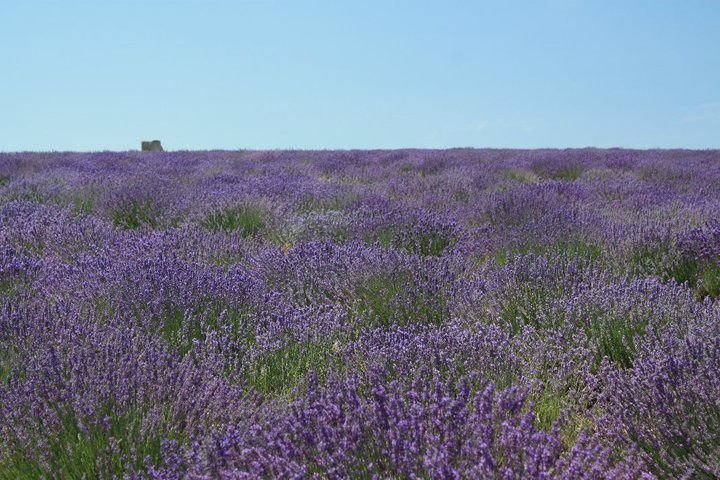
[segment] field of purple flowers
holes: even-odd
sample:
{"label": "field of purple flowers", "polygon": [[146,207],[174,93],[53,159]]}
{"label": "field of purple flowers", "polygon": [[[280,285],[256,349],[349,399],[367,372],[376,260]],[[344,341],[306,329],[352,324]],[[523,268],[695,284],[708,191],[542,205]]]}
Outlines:
{"label": "field of purple flowers", "polygon": [[0,154],[0,479],[196,479],[315,478],[320,479],[717,478],[720,469],[720,151],[543,150],[456,150]]}

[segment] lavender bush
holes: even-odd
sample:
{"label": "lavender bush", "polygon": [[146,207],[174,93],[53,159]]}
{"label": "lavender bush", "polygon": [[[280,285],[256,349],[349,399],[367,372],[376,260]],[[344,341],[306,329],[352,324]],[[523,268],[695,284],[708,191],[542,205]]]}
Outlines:
{"label": "lavender bush", "polygon": [[717,478],[720,472],[720,153],[715,151],[543,150],[219,151],[139,154],[139,152],[0,154],[0,479],[34,479],[447,478]]}

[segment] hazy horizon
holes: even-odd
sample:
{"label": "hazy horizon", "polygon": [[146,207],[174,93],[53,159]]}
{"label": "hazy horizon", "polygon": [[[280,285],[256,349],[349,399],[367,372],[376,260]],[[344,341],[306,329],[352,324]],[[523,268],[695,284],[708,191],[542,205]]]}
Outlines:
{"label": "hazy horizon", "polygon": [[655,151],[661,152],[674,151],[718,151],[720,147],[696,148],[674,147],[662,148],[605,147],[586,146],[582,147],[494,147],[451,146],[447,147],[405,147],[383,148],[220,148],[198,149],[180,149],[164,148],[162,152],[142,152],[140,148],[118,150],[0,150],[0,154],[52,153],[56,154],[71,153],[92,154],[109,153],[140,153],[144,155],[156,153],[210,152],[265,152],[276,151],[281,152],[285,151],[290,152],[345,152],[358,151],[362,152],[383,151],[427,151],[466,150],[493,151],[533,151],[602,150],[636,151],[640,152]]}

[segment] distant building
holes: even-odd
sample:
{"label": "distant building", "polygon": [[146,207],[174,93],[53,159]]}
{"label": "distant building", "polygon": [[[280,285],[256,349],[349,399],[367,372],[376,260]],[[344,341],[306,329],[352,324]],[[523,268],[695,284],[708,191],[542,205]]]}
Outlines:
{"label": "distant building", "polygon": [[163,151],[163,149],[160,141],[158,140],[153,140],[151,141],[142,141],[141,144],[141,150],[144,151]]}

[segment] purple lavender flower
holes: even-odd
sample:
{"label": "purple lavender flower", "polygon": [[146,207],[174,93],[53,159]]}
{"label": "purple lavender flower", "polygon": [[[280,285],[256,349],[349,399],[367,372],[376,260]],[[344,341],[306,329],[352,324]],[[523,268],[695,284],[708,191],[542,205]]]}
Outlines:
{"label": "purple lavender flower", "polygon": [[0,479],[31,478],[229,479],[250,478],[713,478],[720,475],[718,387],[720,267],[720,153],[713,151],[407,149],[390,151],[210,151],[204,152],[0,153]]}

